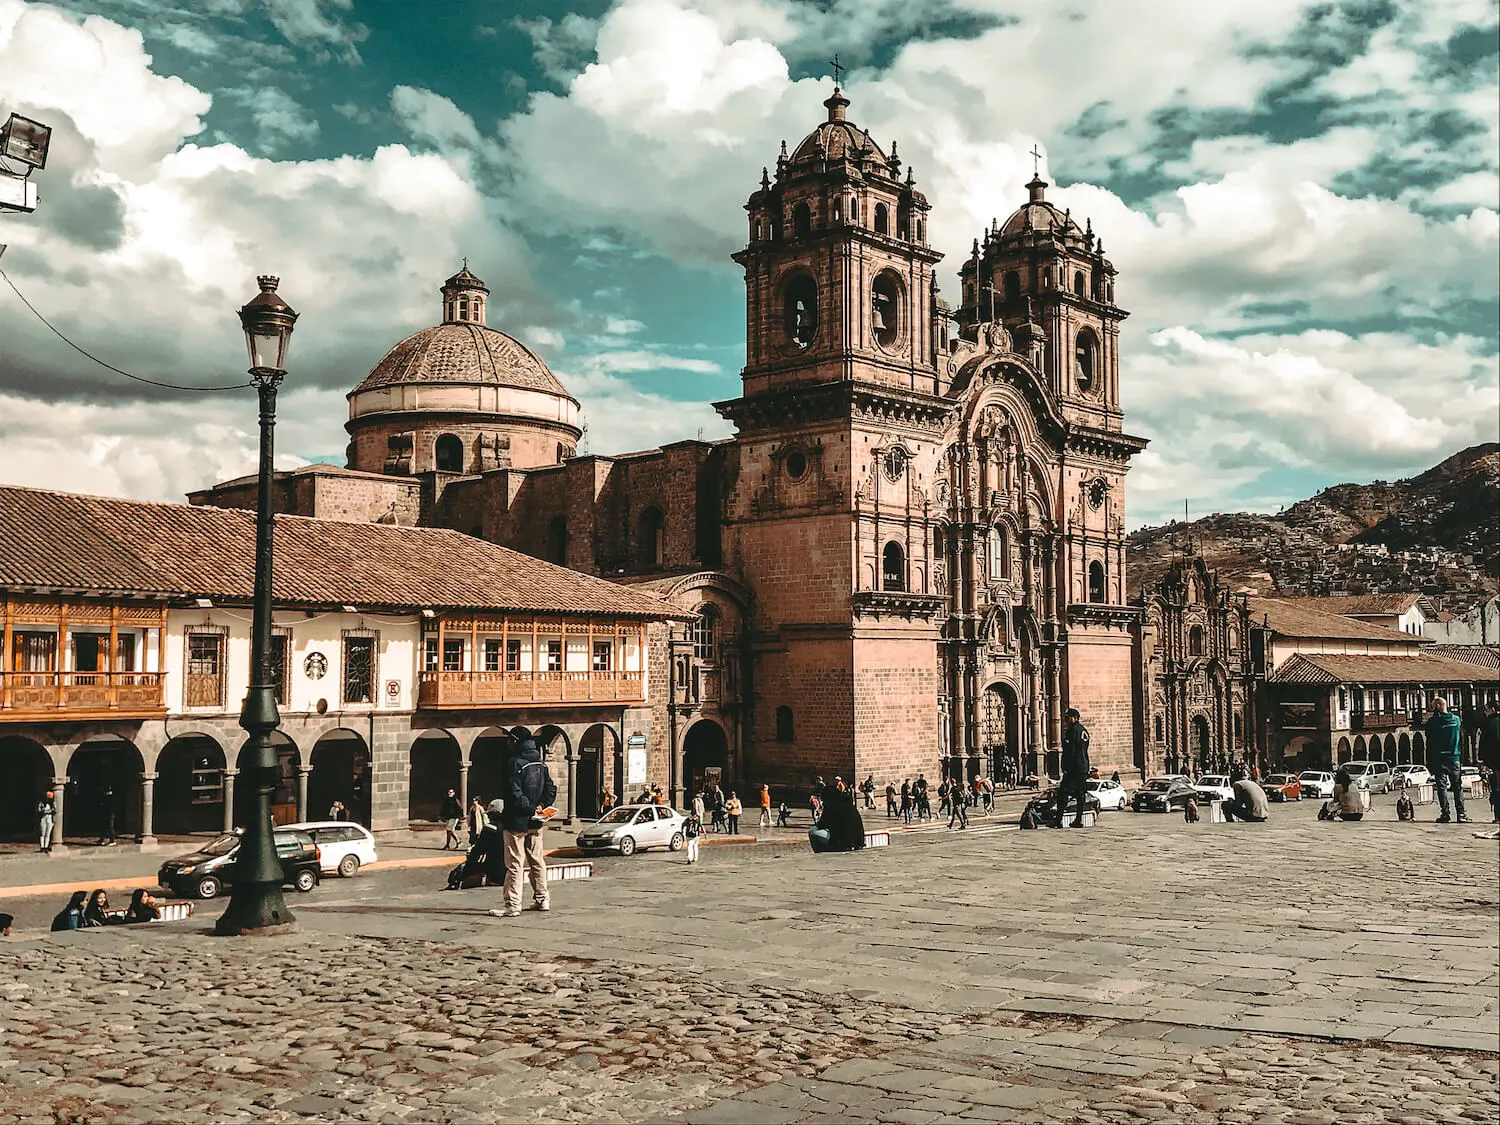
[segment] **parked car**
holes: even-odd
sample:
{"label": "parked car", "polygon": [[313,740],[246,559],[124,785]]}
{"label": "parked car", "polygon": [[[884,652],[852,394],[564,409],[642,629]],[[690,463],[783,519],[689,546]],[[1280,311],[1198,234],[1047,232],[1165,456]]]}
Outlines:
{"label": "parked car", "polygon": [[643,848],[665,847],[672,851],[680,850],[684,843],[683,826],[686,819],[682,813],[666,806],[648,805],[624,805],[612,809],[597,821],[584,829],[576,838],[577,846],[586,851],[616,851],[623,856],[628,856]]}
{"label": "parked car", "polygon": [[1299,781],[1304,795],[1316,798],[1331,798],[1334,784],[1334,774],[1323,771],[1302,771],[1298,776]]}
{"label": "parked car", "polygon": [[362,866],[376,862],[377,856],[375,837],[367,828],[356,823],[336,821],[318,821],[284,825],[284,829],[304,832],[312,838],[320,853],[321,873],[326,876],[336,874],[345,878],[355,876]]}
{"label": "parked car", "polygon": [[1432,775],[1425,765],[1417,764],[1402,764],[1395,767],[1393,771],[1393,785],[1397,788],[1413,787],[1432,783]]}
{"label": "parked car", "polygon": [[1462,766],[1461,771],[1461,785],[1477,793],[1477,787],[1481,785],[1483,777],[1478,766]]}
{"label": "parked car", "polygon": [[1136,791],[1131,800],[1131,810],[1139,812],[1168,812],[1182,809],[1191,800],[1196,800],[1198,795],[1192,784],[1178,778],[1160,777],[1149,779]]}
{"label": "parked car", "polygon": [[1382,793],[1388,793],[1392,787],[1394,779],[1390,764],[1384,761],[1352,761],[1344,764],[1344,768],[1348,770],[1357,788],[1373,792],[1378,790]]}
{"label": "parked car", "polygon": [[1112,779],[1091,779],[1086,783],[1088,794],[1097,800],[1100,810],[1124,811],[1128,803],[1128,793],[1122,784]]}
{"label": "parked car", "polygon": [[1269,801],[1302,800],[1302,784],[1297,774],[1273,773],[1264,777],[1260,784]]}
{"label": "parked car", "polygon": [[1200,777],[1193,787],[1202,799],[1228,801],[1233,800],[1233,790],[1228,775],[1205,775]]}
{"label": "parked car", "polygon": [[[158,882],[179,896],[212,899],[234,882],[236,863],[242,842],[239,832],[224,834],[194,852],[166,861],[159,870]],[[309,892],[320,883],[321,869],[317,846],[306,832],[277,828],[274,833],[274,843],[283,868],[283,883],[303,893]]]}
{"label": "parked car", "polygon": [[[1036,816],[1049,826],[1057,816],[1057,801],[1058,787],[1053,787],[1038,798],[1035,811]],[[1100,799],[1093,791],[1085,791],[1084,807],[1098,816],[1102,808]],[[1070,797],[1065,815],[1069,824],[1076,814],[1077,806],[1074,800]]]}

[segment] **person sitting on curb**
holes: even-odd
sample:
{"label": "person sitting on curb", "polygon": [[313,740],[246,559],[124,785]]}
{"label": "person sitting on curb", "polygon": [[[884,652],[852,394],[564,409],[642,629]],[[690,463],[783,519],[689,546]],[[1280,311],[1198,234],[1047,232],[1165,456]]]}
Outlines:
{"label": "person sitting on curb", "polygon": [[7,913],[0,913],[0,937],[8,937],[12,936],[13,916]]}
{"label": "person sitting on curb", "polygon": [[1396,806],[1398,821],[1405,822],[1415,822],[1415,807],[1409,795],[1404,790],[1398,799]]}
{"label": "person sitting on curb", "polygon": [[1269,817],[1269,804],[1263,789],[1254,781],[1241,775],[1232,785],[1234,800],[1221,802],[1226,822],[1240,821],[1265,822]]}
{"label": "person sitting on curb", "polygon": [[103,889],[96,889],[89,897],[84,913],[82,928],[99,927],[115,923],[116,919],[109,914],[109,905],[107,895]]}
{"label": "person sitting on curb", "polygon": [[132,895],[131,901],[122,920],[126,924],[136,924],[160,920],[161,911],[153,896],[145,888],[137,888]]}
{"label": "person sitting on curb", "polygon": [[814,853],[854,851],[866,847],[865,832],[860,814],[851,792],[841,786],[827,788],[822,815],[817,824],[809,830],[809,840]]}
{"label": "person sitting on curb", "polygon": [[1360,821],[1363,816],[1363,807],[1359,792],[1347,768],[1341,768],[1336,772],[1331,798],[1319,811],[1319,820],[1337,820]]}
{"label": "person sitting on curb", "polygon": [[52,919],[51,932],[59,932],[84,928],[84,908],[89,893],[81,890],[73,892],[67,905]]}

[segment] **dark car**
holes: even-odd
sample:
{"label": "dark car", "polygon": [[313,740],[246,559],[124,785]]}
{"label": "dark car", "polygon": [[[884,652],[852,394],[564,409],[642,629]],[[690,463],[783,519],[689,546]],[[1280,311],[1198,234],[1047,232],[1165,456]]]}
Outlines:
{"label": "dark car", "polygon": [[[243,840],[239,833],[225,833],[197,851],[167,861],[160,868],[157,881],[177,895],[207,899],[216,897],[225,886],[233,885],[236,861]],[[275,847],[283,869],[283,883],[301,892],[309,892],[320,883],[320,863],[318,849],[310,835],[299,831],[275,830],[274,835]]]}
{"label": "dark car", "polygon": [[[1036,815],[1049,825],[1055,822],[1057,815],[1057,788],[1052,788],[1039,798],[1035,810]],[[1084,800],[1085,808],[1097,816],[1101,811],[1101,801],[1092,793],[1087,793]],[[1069,821],[1077,814],[1077,802],[1070,796],[1065,814]]]}
{"label": "dark car", "polygon": [[1191,801],[1199,799],[1199,795],[1192,784],[1179,778],[1154,778],[1149,780],[1132,796],[1131,809],[1138,812],[1168,812],[1182,809]]}

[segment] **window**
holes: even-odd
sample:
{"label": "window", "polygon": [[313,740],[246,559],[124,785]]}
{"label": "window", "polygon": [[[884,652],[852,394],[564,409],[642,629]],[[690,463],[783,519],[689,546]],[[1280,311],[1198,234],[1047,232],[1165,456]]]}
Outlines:
{"label": "window", "polygon": [[876,203],[874,214],[874,229],[877,234],[885,235],[889,234],[889,214],[887,206],[883,203]]}
{"label": "window", "polygon": [[1236,744],[1239,744],[1242,740],[1242,717],[1238,714],[1233,715],[1233,737]]}
{"label": "window", "polygon": [[794,450],[787,455],[784,461],[784,466],[789,477],[795,481],[801,480],[806,474],[808,467],[807,456],[800,450]]}
{"label": "window", "polygon": [[544,546],[544,560],[560,565],[567,565],[568,531],[566,518],[558,515],[550,521]]}
{"label": "window", "polygon": [[107,636],[89,633],[73,633],[72,637],[73,647],[73,668],[75,672],[95,673],[106,670],[101,667],[102,656],[107,652]]}
{"label": "window", "polygon": [[881,273],[872,285],[872,329],[875,340],[882,346],[889,347],[898,340],[900,333],[899,315],[900,291],[896,279],[890,273]]}
{"label": "window", "polygon": [[810,346],[816,334],[818,318],[817,311],[817,290],[815,282],[809,275],[799,274],[786,286],[784,304],[784,328],[789,341],[804,348]]}
{"label": "window", "polygon": [[1021,282],[1019,274],[1013,270],[1005,274],[1003,280],[1003,290],[1004,298],[1009,301],[1018,299],[1021,295]]}
{"label": "window", "polygon": [[991,580],[1008,577],[1008,553],[1006,547],[1006,539],[1004,529],[998,525],[990,529],[988,538],[989,570],[989,576]]}
{"label": "window", "polygon": [[286,704],[289,697],[288,684],[288,659],[291,637],[286,633],[273,633],[270,639],[268,658],[270,681],[275,690],[275,699],[280,704]]}
{"label": "window", "polygon": [[901,592],[906,589],[905,562],[905,554],[900,544],[893,541],[886,544],[882,556],[882,589],[886,591]]}
{"label": "window", "polygon": [[1052,270],[1050,266],[1043,269],[1042,278],[1042,285],[1044,289],[1050,289],[1052,286]]}
{"label": "window", "polygon": [[792,710],[786,706],[781,706],[776,709],[775,717],[777,741],[788,742],[794,741],[794,723]]}
{"label": "window", "polygon": [[693,647],[693,656],[711,664],[715,659],[716,631],[718,612],[711,604],[705,604],[699,608],[697,617],[690,625],[690,637]]}
{"label": "window", "polygon": [[795,236],[799,238],[807,238],[811,232],[811,211],[809,205],[805,202],[797,205],[793,211],[793,225]]}
{"label": "window", "polygon": [[665,538],[664,517],[661,510],[653,506],[642,512],[639,520],[637,542],[639,564],[644,567],[654,567],[663,565],[665,558]]}
{"label": "window", "polygon": [[443,434],[435,441],[435,463],[438,471],[449,472],[462,472],[464,468],[464,450],[462,440],[455,435]]}
{"label": "window", "polygon": [[1156,741],[1160,742],[1164,740],[1164,724],[1162,716],[1159,714],[1155,716],[1155,737]]}
{"label": "window", "polygon": [[596,673],[607,673],[613,670],[613,644],[609,641],[600,641],[596,640],[593,645],[591,670]]}
{"label": "window", "polygon": [[485,672],[499,672],[501,668],[501,640],[488,637],[483,644],[483,666]]}
{"label": "window", "polygon": [[443,642],[442,659],[442,671],[447,672],[463,672],[465,642],[460,638],[445,638]]}
{"label": "window", "polygon": [[1093,391],[1097,377],[1097,341],[1092,332],[1085,330],[1078,334],[1075,345],[1076,378],[1079,389],[1086,392]]}
{"label": "window", "polygon": [[469,301],[467,297],[459,297],[458,307],[460,320],[467,320],[469,311]]}
{"label": "window", "polygon": [[1346,688],[1341,686],[1338,690],[1338,706],[1340,710],[1344,710],[1348,708],[1348,693]]}
{"label": "window", "polygon": [[[345,635],[344,640],[343,663],[343,702],[347,704],[367,704],[373,701],[374,691],[376,640],[374,636]],[[448,663],[448,651],[445,643],[444,650],[444,668]]]}
{"label": "window", "polygon": [[545,670],[549,672],[561,672],[563,667],[563,646],[561,640],[549,640],[544,643]]}
{"label": "window", "polygon": [[35,631],[16,631],[13,635],[14,661],[12,667],[18,672],[44,673],[56,671],[57,637],[56,633]]}
{"label": "window", "polygon": [[1193,657],[1202,656],[1204,652],[1204,633],[1201,627],[1195,625],[1190,628],[1188,636],[1188,654]]}
{"label": "window", "polygon": [[1103,566],[1099,561],[1090,563],[1088,571],[1088,601],[1095,603],[1102,603],[1106,602],[1105,589],[1105,575]]}
{"label": "window", "polygon": [[218,707],[223,705],[224,680],[222,672],[224,636],[218,631],[188,634],[184,703],[188,707]]}
{"label": "window", "polygon": [[919,219],[915,224],[915,241],[920,244],[923,242],[924,232],[924,226],[923,221]]}
{"label": "window", "polygon": [[136,636],[132,633],[118,633],[117,638],[116,656],[114,666],[114,670],[118,672],[132,672],[136,670]]}
{"label": "window", "polygon": [[1073,288],[1076,295],[1080,296],[1084,296],[1086,292],[1086,280],[1083,271],[1079,271],[1074,274]]}
{"label": "window", "polygon": [[439,667],[439,654],[438,639],[434,637],[427,637],[424,642],[423,671],[437,671]]}
{"label": "window", "polygon": [[521,663],[522,641],[515,639],[507,639],[505,653],[505,672],[521,672]]}

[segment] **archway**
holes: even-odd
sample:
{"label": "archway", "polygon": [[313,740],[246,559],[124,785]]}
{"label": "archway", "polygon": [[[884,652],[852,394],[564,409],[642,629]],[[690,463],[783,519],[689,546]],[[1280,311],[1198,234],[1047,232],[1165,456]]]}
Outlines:
{"label": "archway", "polygon": [[1292,773],[1299,770],[1319,767],[1325,764],[1320,760],[1323,755],[1316,755],[1314,746],[1306,736],[1297,736],[1288,743],[1283,752],[1283,759],[1280,765]]}
{"label": "archway", "polygon": [[1403,733],[1398,740],[1397,749],[1397,763],[1410,763],[1412,760],[1412,751],[1411,740],[1408,734]]}
{"label": "archway", "polygon": [[458,436],[451,434],[443,434],[436,439],[434,452],[437,471],[458,473],[464,471],[464,444]]}
{"label": "archway", "polygon": [[425,731],[414,740],[409,750],[408,817],[411,821],[437,822],[440,818],[440,810],[449,789],[459,793],[461,753],[456,739],[446,730]]}
{"label": "archway", "polygon": [[991,779],[1005,785],[1015,785],[1024,770],[1019,699],[1011,685],[996,682],[985,686],[983,697],[982,728],[980,732],[981,750],[988,761],[988,768]]}
{"label": "archway", "polygon": [[689,795],[699,792],[712,781],[728,782],[727,737],[717,722],[709,719],[701,719],[687,730],[684,742],[684,778]]}
{"label": "archway", "polygon": [[1353,754],[1353,760],[1366,760],[1366,744],[1363,736],[1356,736],[1354,743]]}
{"label": "archway", "polygon": [[1193,735],[1193,746],[1198,760],[1199,770],[1208,769],[1212,756],[1210,725],[1205,715],[1194,715],[1191,721]]}
{"label": "archway", "polygon": [[1383,758],[1389,763],[1395,764],[1397,758],[1397,743],[1394,735],[1388,734],[1384,738]]}
{"label": "archway", "polygon": [[145,771],[142,756],[133,743],[119,736],[105,735],[88,739],[75,749],[68,763],[68,789],[64,822],[65,831],[73,837],[105,839],[112,825],[115,836],[139,835],[141,828],[141,774]]}
{"label": "archway", "polygon": [[[53,787],[53,762],[45,748],[33,740],[17,736],[0,736],[0,775],[6,782],[0,795],[0,840],[28,840],[34,848],[38,841],[36,807],[42,796]],[[65,822],[71,819],[72,811],[65,801],[64,814]]]}
{"label": "archway", "polygon": [[1425,739],[1423,733],[1417,732],[1412,737],[1414,760],[1419,761],[1425,761]]}
{"label": "archway", "polygon": [[1350,760],[1352,755],[1351,745],[1348,738],[1341,738],[1338,743],[1337,750],[1337,762],[1341,764]]}
{"label": "archway", "polygon": [[[471,798],[476,797],[486,804],[497,798],[504,799],[506,765],[515,745],[510,732],[498,727],[490,727],[476,737],[470,751],[469,790]],[[530,735],[524,728],[515,728],[524,737]]]}
{"label": "archway", "polygon": [[613,729],[604,724],[595,724],[586,730],[580,740],[578,749],[576,815],[584,819],[596,819],[600,814],[600,792],[608,785],[618,801],[623,796],[617,791],[615,776],[615,760],[618,750],[618,736]]}
{"label": "archway", "polygon": [[176,835],[222,831],[224,824],[224,774],[227,756],[216,739],[203,733],[189,733],[172,738],[160,752],[156,764],[157,779],[154,788],[153,829],[159,835]]}
{"label": "archway", "polygon": [[364,740],[357,733],[344,729],[337,729],[322,735],[312,748],[309,760],[312,768],[308,778],[307,819],[313,821],[329,819],[334,801],[341,801],[345,807],[344,818],[369,826],[371,814],[370,754]]}

